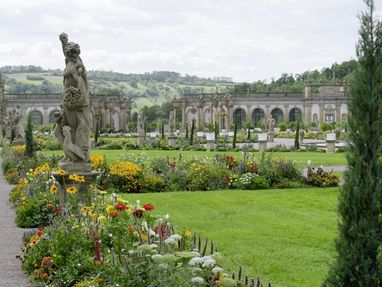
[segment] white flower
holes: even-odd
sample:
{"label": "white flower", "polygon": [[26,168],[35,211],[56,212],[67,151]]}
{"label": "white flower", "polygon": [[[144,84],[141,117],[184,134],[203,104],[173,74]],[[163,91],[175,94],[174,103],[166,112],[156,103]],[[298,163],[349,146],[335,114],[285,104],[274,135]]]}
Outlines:
{"label": "white flower", "polygon": [[220,272],[223,272],[224,271],[223,268],[217,266],[212,269],[212,273],[216,274]]}
{"label": "white flower", "polygon": [[139,208],[140,206],[140,200],[137,200],[136,203],[136,208]]}
{"label": "white flower", "polygon": [[196,257],[192,258],[189,262],[189,265],[194,266],[201,264],[203,264],[204,260],[202,258],[198,257]]}
{"label": "white flower", "polygon": [[182,239],[182,236],[178,234],[173,234],[175,235],[171,235],[170,238],[176,240],[177,241]]}
{"label": "white flower", "polygon": [[154,262],[160,262],[160,261],[163,256],[159,254],[155,254],[150,257],[152,258]]}
{"label": "white flower", "polygon": [[177,244],[177,241],[172,238],[169,238],[165,240],[164,243],[169,245],[173,244],[173,245]]}
{"label": "white flower", "polygon": [[158,245],[156,244],[151,244],[148,246],[152,249],[158,248]]}
{"label": "white flower", "polygon": [[168,214],[164,215],[165,220],[166,219],[169,219],[170,215],[169,217],[169,214]]}
{"label": "white flower", "polygon": [[108,236],[111,237],[114,235],[111,233],[109,233]]}
{"label": "white flower", "polygon": [[191,283],[204,284],[205,282],[203,278],[201,277],[194,277],[191,279]]}
{"label": "white flower", "polygon": [[311,167],[311,165],[312,161],[310,160],[307,161],[307,166],[310,167]]}
{"label": "white flower", "polygon": [[204,260],[203,265],[202,263],[202,267],[212,267],[216,264],[215,260],[211,258],[211,259]]}

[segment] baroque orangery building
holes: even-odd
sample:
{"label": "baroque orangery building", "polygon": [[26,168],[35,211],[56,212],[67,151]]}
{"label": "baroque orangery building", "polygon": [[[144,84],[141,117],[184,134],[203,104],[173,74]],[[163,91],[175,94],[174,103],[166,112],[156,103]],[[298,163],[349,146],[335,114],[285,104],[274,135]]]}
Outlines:
{"label": "baroque orangery building", "polygon": [[304,93],[276,93],[272,92],[262,93],[248,93],[240,94],[220,93],[198,94],[185,94],[180,98],[174,100],[173,104],[175,109],[181,113],[182,123],[183,128],[194,119],[197,127],[216,122],[223,129],[229,130],[236,121],[239,127],[244,127],[246,123],[250,122],[254,127],[258,127],[263,121],[273,118],[277,124],[282,122],[286,123],[290,122],[301,121],[308,123],[315,122],[329,122],[327,123],[347,121],[348,112],[347,102],[348,94],[348,87],[345,83],[338,83],[327,85],[316,85],[305,83]]}

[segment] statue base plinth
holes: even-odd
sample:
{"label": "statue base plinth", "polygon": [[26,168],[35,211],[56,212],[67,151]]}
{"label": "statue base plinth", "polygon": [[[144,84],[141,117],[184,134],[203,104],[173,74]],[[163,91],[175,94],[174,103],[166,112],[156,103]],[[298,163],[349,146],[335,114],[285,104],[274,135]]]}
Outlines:
{"label": "statue base plinth", "polygon": [[175,136],[169,136],[168,138],[168,142],[169,146],[174,147],[176,145],[176,141],[177,137]]}
{"label": "statue base plinth", "polygon": [[210,151],[215,149],[215,141],[207,141],[207,143],[206,148],[207,146],[207,151]]}
{"label": "statue base plinth", "polygon": [[329,153],[334,153],[335,151],[335,145],[336,141],[327,141],[326,144],[326,152]]}
{"label": "statue base plinth", "polygon": [[10,143],[11,146],[25,145],[27,143],[23,140],[15,140],[11,142]]}
{"label": "statue base plinth", "polygon": [[58,168],[62,169],[69,173],[77,173],[75,174],[82,173],[87,173],[92,172],[92,168],[91,163],[84,163],[62,162],[58,162]]}
{"label": "statue base plinth", "polygon": [[268,141],[270,142],[274,142],[274,132],[268,132]]}
{"label": "statue base plinth", "polygon": [[[67,188],[74,187],[77,189],[77,193],[80,199],[80,202],[86,205],[91,205],[91,195],[89,191],[89,187],[91,183],[95,180],[99,173],[90,171],[91,172],[68,172],[64,174],[59,174],[53,173],[54,177],[60,185],[61,188],[59,192],[59,206],[64,207],[66,200],[67,196],[69,196],[66,191]],[[69,178],[73,174],[84,177],[84,182],[78,182]],[[74,164],[76,163],[71,163]]]}
{"label": "statue base plinth", "polygon": [[259,141],[259,151],[264,152],[267,150],[267,141]]}
{"label": "statue base plinth", "polygon": [[138,138],[138,142],[139,146],[143,146],[145,142],[145,136],[143,135],[139,135]]}

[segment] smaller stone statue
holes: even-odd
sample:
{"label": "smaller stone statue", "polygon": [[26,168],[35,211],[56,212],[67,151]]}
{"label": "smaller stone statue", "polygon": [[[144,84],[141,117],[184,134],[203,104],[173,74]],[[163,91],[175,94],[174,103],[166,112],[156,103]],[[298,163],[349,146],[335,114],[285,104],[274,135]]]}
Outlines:
{"label": "smaller stone statue", "polygon": [[19,104],[11,111],[9,111],[8,115],[5,119],[3,125],[5,133],[5,137],[9,140],[11,140],[12,136],[12,131],[14,131],[14,137],[13,141],[16,142],[20,142],[18,143],[24,142],[25,135],[24,133],[24,129],[21,123],[22,115],[23,117],[23,112]]}
{"label": "smaller stone statue", "polygon": [[137,123],[137,131],[139,136],[145,135],[144,134],[144,125],[143,121],[142,116],[141,114],[138,114]]}
{"label": "smaller stone statue", "polygon": [[171,137],[173,134],[174,136],[175,126],[175,118],[174,113],[175,112],[171,111],[169,117],[169,128]]}
{"label": "smaller stone statue", "polygon": [[275,123],[275,119],[272,117],[267,120],[266,129],[268,132],[272,132],[274,131]]}
{"label": "smaller stone statue", "polygon": [[157,120],[156,125],[157,132],[160,133],[161,131],[161,121],[162,121],[160,116]]}

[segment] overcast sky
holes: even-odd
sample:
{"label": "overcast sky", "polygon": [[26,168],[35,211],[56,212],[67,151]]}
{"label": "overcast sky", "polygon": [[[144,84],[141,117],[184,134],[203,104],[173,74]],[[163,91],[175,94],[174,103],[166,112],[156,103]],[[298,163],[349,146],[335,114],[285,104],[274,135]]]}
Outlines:
{"label": "overcast sky", "polygon": [[[47,68],[64,68],[64,61],[58,36],[64,30],[69,36],[69,40],[80,44],[82,52],[81,56],[88,70],[95,69],[110,70],[127,73],[138,73],[165,70],[204,77],[223,76],[233,77],[235,81],[252,81],[277,78],[284,72],[293,73],[300,73],[307,70],[320,69],[333,63],[355,58],[355,46],[358,36],[359,21],[357,15],[365,8],[362,0],[74,0],[0,0],[0,65],[37,65]],[[375,0],[377,9],[382,9],[382,0]]]}

